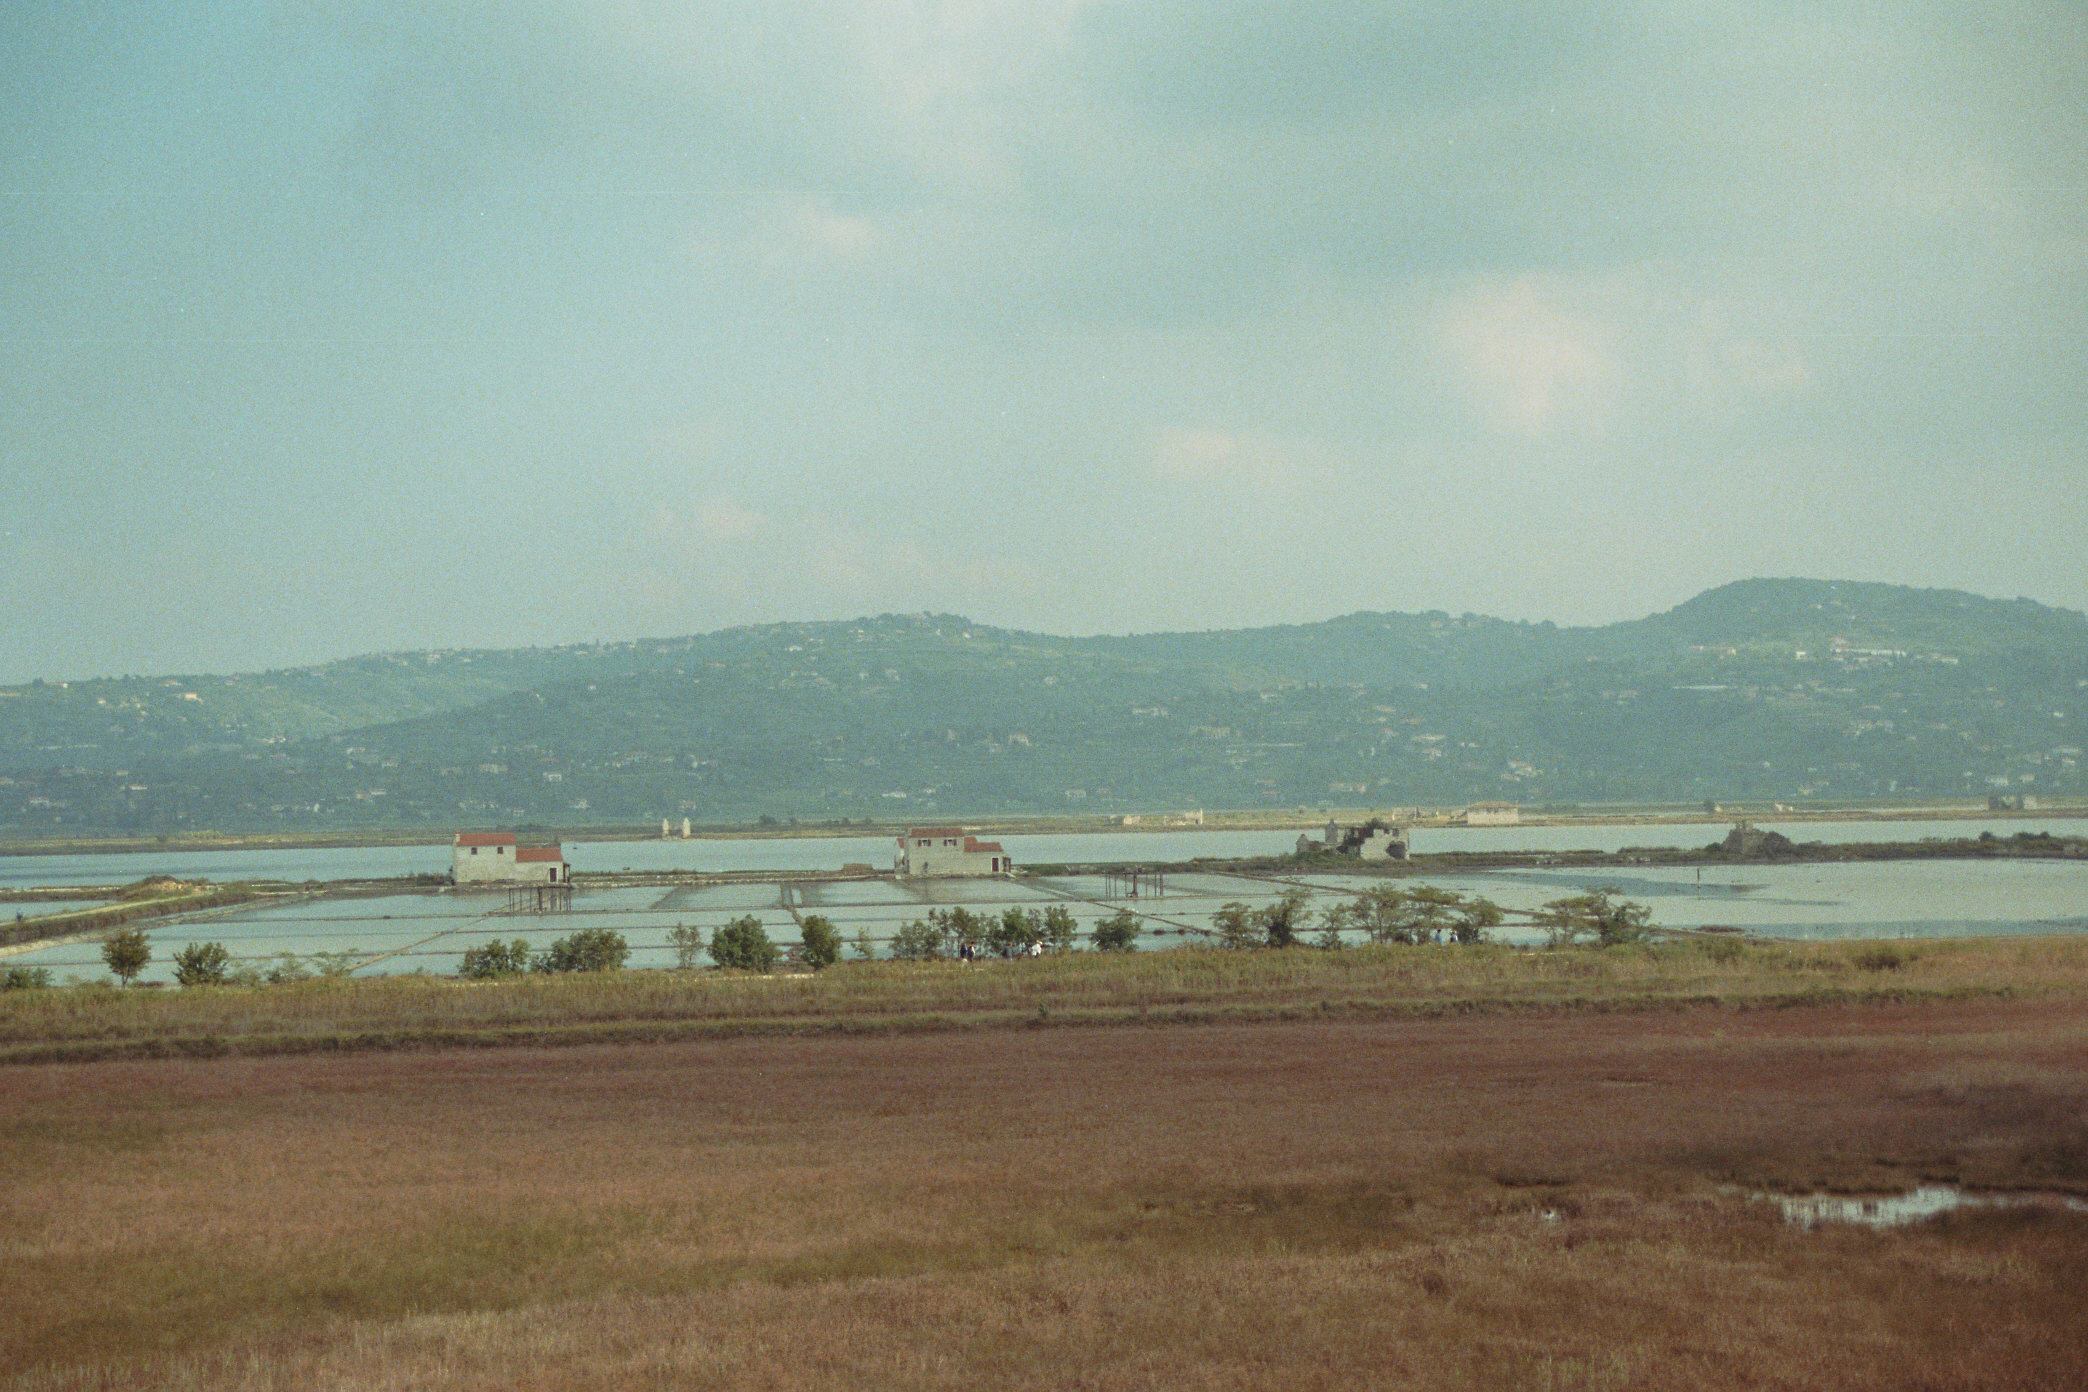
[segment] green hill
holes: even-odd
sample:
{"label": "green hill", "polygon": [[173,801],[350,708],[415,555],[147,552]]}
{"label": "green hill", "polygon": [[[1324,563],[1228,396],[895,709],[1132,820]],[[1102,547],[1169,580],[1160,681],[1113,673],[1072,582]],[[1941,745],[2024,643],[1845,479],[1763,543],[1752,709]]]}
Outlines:
{"label": "green hill", "polygon": [[1512,622],[1472,615],[1357,613],[1315,624],[1214,632],[1070,638],[997,629],[945,614],[750,627],[685,638],[539,650],[386,654],[289,672],[194,678],[122,678],[0,691],[0,827],[21,833],[644,821],[1121,811],[1174,806],[1408,805],[1503,798],[1532,803],[1635,799],[1805,799],[2081,793],[2081,709],[2088,700],[2088,617],[2031,603],[1882,585],[1781,579],[1736,582],[1647,618],[1592,629]]}

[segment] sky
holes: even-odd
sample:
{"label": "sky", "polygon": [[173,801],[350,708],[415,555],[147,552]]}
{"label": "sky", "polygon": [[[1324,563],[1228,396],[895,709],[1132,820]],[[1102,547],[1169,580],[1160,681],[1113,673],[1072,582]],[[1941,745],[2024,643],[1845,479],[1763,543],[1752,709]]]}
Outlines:
{"label": "sky", "polygon": [[518,0],[514,1],[8,0],[0,32],[0,681],[284,667],[370,651],[608,640],[922,609],[1062,634],[1302,623],[1367,608],[1597,624],[1667,609],[1708,587],[1761,574],[1880,580],[2088,607],[2088,16],[2071,3],[1409,3],[1405,0]]}

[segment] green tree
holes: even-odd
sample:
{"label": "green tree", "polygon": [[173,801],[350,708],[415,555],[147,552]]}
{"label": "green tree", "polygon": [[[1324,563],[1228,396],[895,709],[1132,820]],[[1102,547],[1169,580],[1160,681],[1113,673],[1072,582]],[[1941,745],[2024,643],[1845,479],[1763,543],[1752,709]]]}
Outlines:
{"label": "green tree", "polygon": [[1423,944],[1434,941],[1441,930],[1451,925],[1453,911],[1464,905],[1463,897],[1457,893],[1422,884],[1408,892],[1408,923],[1412,941]]}
{"label": "green tree", "polygon": [[153,957],[148,936],[142,929],[131,927],[114,930],[102,940],[101,954],[110,971],[124,984],[130,984],[149,964]]}
{"label": "green tree", "polygon": [[1604,887],[1587,894],[1549,901],[1533,921],[1548,930],[1552,946],[1559,946],[1590,938],[1600,947],[1627,945],[1647,941],[1652,933],[1649,908],[1629,900],[1616,898],[1622,892],[1614,887]]}
{"label": "green tree", "polygon": [[1451,926],[1451,932],[1456,943],[1470,945],[1486,941],[1489,930],[1500,925],[1504,916],[1501,908],[1485,897],[1479,897],[1464,905]]}
{"label": "green tree", "polygon": [[851,940],[851,951],[856,960],[866,961],[873,960],[875,956],[875,943],[867,927],[860,927]]}
{"label": "green tree", "polygon": [[944,933],[939,921],[915,919],[902,926],[892,940],[891,954],[896,960],[917,961],[937,960],[944,955]]}
{"label": "green tree", "polygon": [[1311,895],[1302,890],[1292,889],[1271,904],[1255,909],[1237,901],[1227,902],[1212,916],[1222,946],[1233,949],[1294,946],[1307,921]]}
{"label": "green tree", "polygon": [[461,959],[460,974],[468,978],[485,979],[524,973],[530,967],[530,956],[527,941],[518,938],[506,944],[497,939],[465,949]]}
{"label": "green tree", "polygon": [[750,914],[731,921],[714,932],[708,946],[709,955],[719,967],[761,972],[771,971],[782,952],[769,937],[760,919]]}
{"label": "green tree", "polygon": [[1130,952],[1136,950],[1136,939],[1140,930],[1141,916],[1127,908],[1121,908],[1111,917],[1099,921],[1094,925],[1092,936],[1097,950],[1103,952]]}
{"label": "green tree", "polygon": [[1062,955],[1074,951],[1077,939],[1077,922],[1070,910],[1063,905],[1053,904],[1045,908],[1042,919],[1042,940],[1046,951],[1054,955]]}
{"label": "green tree", "polygon": [[1311,896],[1302,889],[1293,889],[1284,893],[1277,901],[1262,908],[1255,917],[1266,945],[1273,948],[1287,948],[1295,945],[1306,921]]}
{"label": "green tree", "polygon": [[627,941],[619,931],[603,928],[581,930],[554,941],[530,962],[531,971],[542,974],[612,971],[623,967],[630,950]]}
{"label": "green tree", "polygon": [[1407,917],[1405,891],[1389,885],[1375,885],[1350,901],[1330,907],[1323,913],[1324,936],[1329,933],[1336,935],[1343,931],[1359,931],[1371,942],[1380,944],[1405,940]]}
{"label": "green tree", "polygon": [[174,955],[174,977],[183,987],[220,984],[226,980],[230,970],[230,956],[223,944],[216,942],[190,943]]}
{"label": "green tree", "polygon": [[675,951],[677,968],[681,970],[694,970],[698,965],[698,956],[706,951],[705,939],[700,928],[677,923],[668,935],[668,941]]}
{"label": "green tree", "polygon": [[988,928],[984,942],[987,951],[1003,955],[1027,955],[1030,950],[1044,941],[1045,933],[1042,915],[1037,910],[1008,907]]}
{"label": "green tree", "polygon": [[944,910],[931,910],[928,918],[940,924],[943,934],[945,950],[952,955],[957,955],[966,947],[976,950],[986,936],[989,926],[987,918],[960,906]]}
{"label": "green tree", "polygon": [[1229,901],[1213,914],[1213,922],[1221,945],[1229,949],[1242,950],[1265,945],[1266,938],[1253,910],[1240,901]]}
{"label": "green tree", "polygon": [[1373,943],[1418,945],[1435,941],[1439,933],[1447,930],[1459,942],[1482,941],[1485,929],[1501,922],[1501,909],[1484,899],[1469,903],[1460,894],[1423,884],[1407,889],[1380,884],[1327,911],[1322,918],[1329,932],[1348,930],[1363,932]]}
{"label": "green tree", "polygon": [[48,968],[16,965],[7,968],[4,973],[0,973],[0,991],[47,989],[51,983],[51,974]]}
{"label": "green tree", "polygon": [[841,935],[832,922],[822,915],[808,915],[801,921],[802,953],[803,960],[815,971],[831,966],[839,959],[842,943]]}

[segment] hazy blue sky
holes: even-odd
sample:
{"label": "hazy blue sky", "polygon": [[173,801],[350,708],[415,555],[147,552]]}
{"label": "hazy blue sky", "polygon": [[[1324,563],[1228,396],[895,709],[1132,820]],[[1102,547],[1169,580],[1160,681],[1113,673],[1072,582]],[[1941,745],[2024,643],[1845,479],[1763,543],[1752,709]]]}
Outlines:
{"label": "hazy blue sky", "polygon": [[2088,23],[2079,4],[1495,4],[1250,0],[563,0],[330,4],[11,0],[0,9],[0,680],[283,665],[384,648],[560,642],[924,608],[1061,633],[1225,626],[1404,608],[1591,623],[1653,612],[1731,578],[1790,574],[1942,585],[2088,607]]}

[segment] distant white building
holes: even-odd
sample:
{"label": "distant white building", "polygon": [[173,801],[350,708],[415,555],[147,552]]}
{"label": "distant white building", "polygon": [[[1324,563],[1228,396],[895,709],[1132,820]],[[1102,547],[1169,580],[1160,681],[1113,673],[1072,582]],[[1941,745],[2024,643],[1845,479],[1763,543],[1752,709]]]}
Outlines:
{"label": "distant white building", "polygon": [[1454,820],[1468,826],[1493,825],[1514,825],[1519,823],[1519,805],[1511,802],[1481,802],[1468,805]]}
{"label": "distant white building", "polygon": [[462,832],[454,835],[452,881],[459,885],[475,883],[568,883],[571,872],[559,846],[521,846],[513,833],[495,832]]}
{"label": "distant white building", "polygon": [[981,841],[956,827],[910,828],[898,841],[895,871],[899,876],[912,878],[1007,876],[1013,873],[1013,860],[998,842]]}

